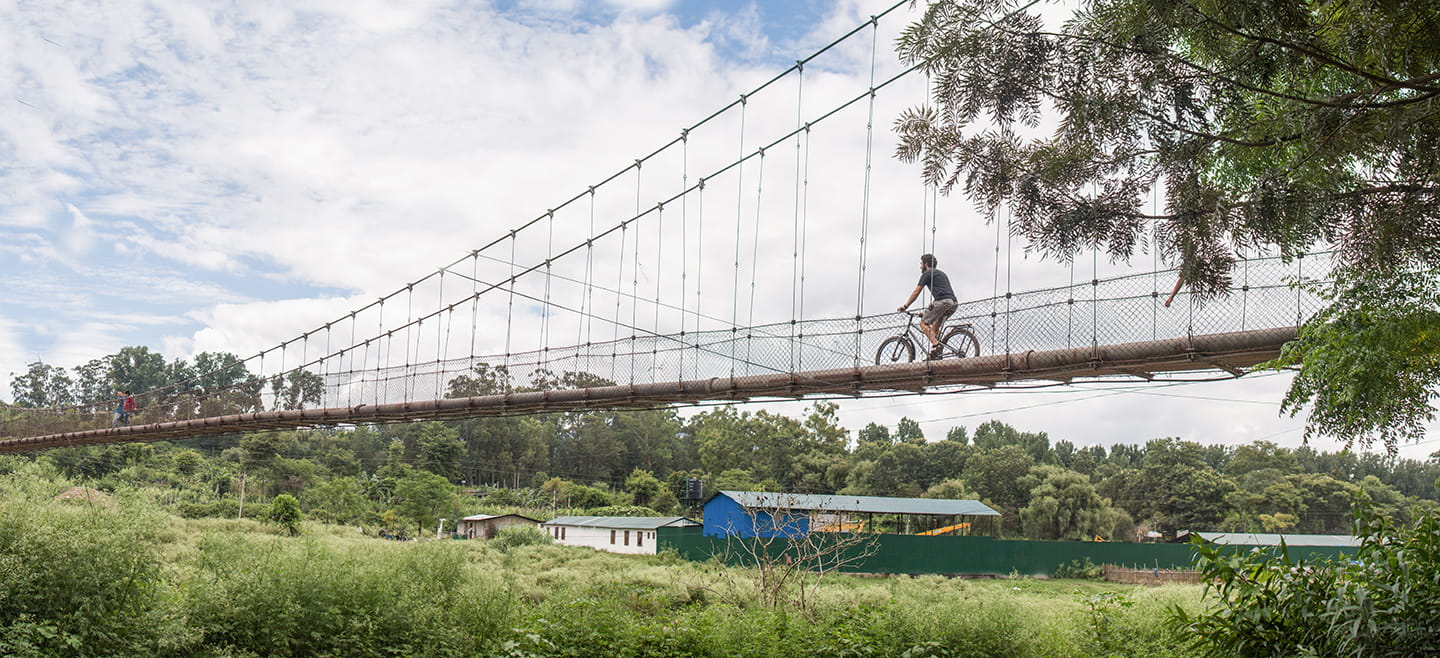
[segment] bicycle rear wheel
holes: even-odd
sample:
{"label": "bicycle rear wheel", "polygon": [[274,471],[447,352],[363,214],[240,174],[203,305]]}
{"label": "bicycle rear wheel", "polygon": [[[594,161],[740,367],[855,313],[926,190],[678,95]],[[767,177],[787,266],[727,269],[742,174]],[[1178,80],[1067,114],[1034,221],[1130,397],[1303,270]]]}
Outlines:
{"label": "bicycle rear wheel", "polygon": [[877,350],[875,362],[877,366],[888,363],[907,362],[913,362],[915,358],[915,347],[911,340],[901,334],[888,338],[882,342]]}
{"label": "bicycle rear wheel", "polygon": [[962,325],[950,328],[945,335],[942,342],[947,348],[961,358],[974,356],[978,356],[980,351],[979,342],[968,326]]}

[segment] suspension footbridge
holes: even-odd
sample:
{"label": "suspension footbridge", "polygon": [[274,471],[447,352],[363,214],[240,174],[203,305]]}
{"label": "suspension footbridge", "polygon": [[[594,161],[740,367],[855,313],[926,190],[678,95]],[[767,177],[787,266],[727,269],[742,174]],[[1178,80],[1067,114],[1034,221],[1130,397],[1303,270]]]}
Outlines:
{"label": "suspension footbridge", "polygon": [[[1101,273],[1097,256],[1087,272],[1077,257],[1063,263],[1017,263],[1005,216],[981,217],[922,183],[915,169],[875,152],[886,121],[926,96],[923,75],[881,54],[882,36],[903,26],[902,1],[687,128],[661,146],[525,222],[496,221],[496,239],[388,293],[259,352],[156,390],[137,392],[140,409],[128,427],[110,427],[112,399],[60,408],[0,410],[0,452],[293,428],[733,401],[912,394],[1089,380],[1169,381],[1197,375],[1235,377],[1274,357],[1321,301],[1294,283],[1327,275],[1330,256],[1320,253],[1293,258],[1257,255],[1237,260],[1231,295],[1202,299],[1185,294],[1169,306],[1161,299],[1177,275],[1161,258],[1163,236],[1153,235],[1143,270]],[[966,327],[973,340],[961,357],[913,361],[880,351],[883,341],[906,331],[906,315],[873,311],[903,298],[922,252],[940,254],[941,266],[976,290],[989,278],[990,294],[961,303],[949,323]],[[1040,271],[1069,275],[1068,284],[1017,290],[1015,270]],[[858,60],[863,73],[838,86],[836,71]]]}

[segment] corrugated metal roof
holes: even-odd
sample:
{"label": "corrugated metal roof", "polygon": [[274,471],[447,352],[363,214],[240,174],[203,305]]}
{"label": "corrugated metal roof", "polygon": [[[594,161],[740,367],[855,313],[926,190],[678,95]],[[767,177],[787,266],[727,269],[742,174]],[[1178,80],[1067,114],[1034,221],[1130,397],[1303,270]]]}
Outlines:
{"label": "corrugated metal roof", "polygon": [[724,495],[734,500],[743,507],[755,509],[777,509],[835,512],[855,512],[940,516],[966,515],[975,516],[1000,516],[999,512],[976,500],[899,498],[891,497],[779,493],[762,492],[719,491],[716,495]]}
{"label": "corrugated metal roof", "polygon": [[1360,546],[1361,542],[1358,537],[1347,535],[1274,534],[1266,533],[1228,533],[1194,532],[1208,541],[1218,544],[1260,546],[1278,546],[1283,538],[1286,546],[1307,546],[1352,547]]}
{"label": "corrugated metal roof", "polygon": [[543,525],[561,525],[583,527],[595,527],[621,529],[636,529],[651,530],[663,527],[692,527],[700,524],[685,518],[676,516],[662,517],[564,516],[547,521]]}
{"label": "corrugated metal roof", "polygon": [[482,521],[492,519],[508,517],[514,517],[537,523],[539,523],[539,520],[518,514],[490,515],[481,514],[464,517],[461,521]]}

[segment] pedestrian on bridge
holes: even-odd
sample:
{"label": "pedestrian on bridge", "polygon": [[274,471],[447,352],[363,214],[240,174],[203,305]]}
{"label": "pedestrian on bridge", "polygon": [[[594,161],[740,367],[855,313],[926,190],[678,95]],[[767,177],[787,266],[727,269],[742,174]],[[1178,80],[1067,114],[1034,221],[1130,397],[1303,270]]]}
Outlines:
{"label": "pedestrian on bridge", "polygon": [[920,258],[920,267],[921,273],[919,281],[906,302],[896,310],[904,313],[928,285],[933,300],[926,308],[920,320],[920,328],[930,341],[931,347],[930,358],[940,358],[943,348],[940,341],[940,331],[944,323],[957,308],[958,302],[947,275],[936,268],[938,261],[933,254],[925,253]]}
{"label": "pedestrian on bridge", "polygon": [[136,403],[130,392],[126,390],[117,391],[117,396],[116,405],[112,427],[129,426],[131,414],[137,409]]}

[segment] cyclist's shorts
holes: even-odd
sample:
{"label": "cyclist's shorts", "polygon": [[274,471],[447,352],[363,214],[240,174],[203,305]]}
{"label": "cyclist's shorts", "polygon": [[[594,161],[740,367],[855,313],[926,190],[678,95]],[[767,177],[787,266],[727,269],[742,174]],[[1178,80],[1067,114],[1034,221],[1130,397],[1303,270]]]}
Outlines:
{"label": "cyclist's shorts", "polygon": [[927,307],[921,319],[922,323],[934,326],[938,326],[948,319],[951,314],[956,310],[957,306],[956,299],[934,299]]}

